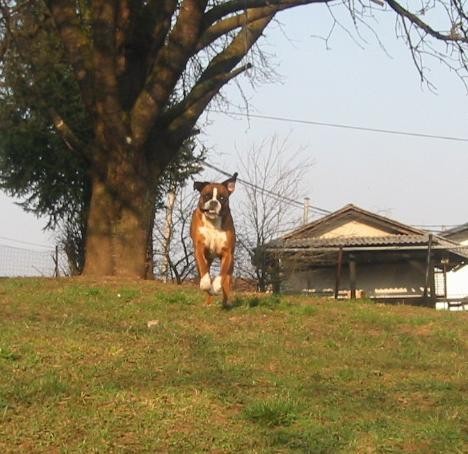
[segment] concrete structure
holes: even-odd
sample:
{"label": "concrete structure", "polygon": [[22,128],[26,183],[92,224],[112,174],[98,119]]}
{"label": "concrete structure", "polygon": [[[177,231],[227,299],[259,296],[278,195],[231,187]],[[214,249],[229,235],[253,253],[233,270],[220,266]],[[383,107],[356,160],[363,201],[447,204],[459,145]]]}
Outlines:
{"label": "concrete structure", "polygon": [[456,242],[398,222],[352,205],[347,205],[342,209],[298,229],[269,243],[266,247],[266,252],[272,265],[279,268],[279,286],[282,291],[311,293],[317,295],[339,298],[352,298],[362,296],[396,301],[411,300],[434,301],[436,297],[447,297],[447,272],[468,262],[468,250],[462,250]]}

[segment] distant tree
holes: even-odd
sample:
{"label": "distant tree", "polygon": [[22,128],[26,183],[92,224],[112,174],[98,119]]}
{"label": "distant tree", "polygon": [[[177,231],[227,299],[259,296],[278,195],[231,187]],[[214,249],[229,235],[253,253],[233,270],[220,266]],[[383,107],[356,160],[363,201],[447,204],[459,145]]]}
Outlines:
{"label": "distant tree", "polygon": [[198,197],[191,187],[185,186],[175,185],[168,194],[166,206],[158,211],[156,215],[155,230],[155,263],[157,271],[156,276],[160,277],[165,281],[171,280],[173,282],[180,284],[187,280],[195,277],[196,271],[192,242],[190,236],[190,226],[192,215],[197,203]]}
{"label": "distant tree", "polygon": [[[151,236],[156,195],[154,189],[170,163],[176,159],[182,144],[190,137],[201,114],[223,86],[250,67],[244,57],[251,51],[277,13],[292,7],[315,3],[346,8],[357,26],[370,24],[378,8],[392,11],[397,19],[397,32],[403,36],[423,77],[422,57],[432,54],[466,77],[467,71],[468,20],[464,0],[436,0],[420,4],[412,11],[396,0],[367,0],[355,3],[350,0],[164,0],[157,1],[105,0],[76,1],[72,0],[0,0],[0,51],[4,57],[28,61],[28,54],[40,52],[45,58],[58,50],[65,57],[58,61],[67,67],[79,89],[79,98],[63,98],[43,121],[79,154],[78,159],[86,164],[91,196],[87,220],[85,270],[88,275],[127,275],[143,277],[147,271],[148,242]],[[40,90],[42,80],[47,74],[27,62],[22,74]],[[74,128],[71,115],[85,115],[88,127],[84,131]],[[27,118],[34,106],[33,102],[17,117],[20,123]],[[41,98],[44,105],[48,106],[55,93],[44,91]],[[72,103],[81,103],[81,110],[69,108]],[[4,65],[0,78],[5,84]],[[6,91],[15,89],[5,85]]]}
{"label": "distant tree", "polygon": [[263,292],[273,285],[276,278],[274,269],[264,253],[264,247],[267,243],[299,225],[303,218],[303,212],[296,206],[303,201],[303,195],[300,191],[301,182],[312,165],[311,161],[306,162],[295,159],[288,146],[288,141],[279,139],[275,136],[239,156],[239,172],[248,183],[241,186],[245,197],[242,198],[242,208],[239,212],[239,219],[236,224],[238,240],[238,262],[237,266],[240,274],[256,281],[258,290]]}

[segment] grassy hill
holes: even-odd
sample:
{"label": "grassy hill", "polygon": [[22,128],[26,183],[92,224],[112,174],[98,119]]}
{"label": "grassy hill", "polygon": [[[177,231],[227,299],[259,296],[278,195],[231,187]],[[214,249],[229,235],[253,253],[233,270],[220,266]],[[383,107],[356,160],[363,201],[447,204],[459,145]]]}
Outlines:
{"label": "grassy hill", "polygon": [[152,282],[94,282],[78,280],[0,279],[0,452],[79,452],[152,453],[156,452],[269,453],[467,453],[467,314],[440,312],[424,308],[376,305],[368,302],[339,302],[299,297],[272,297],[238,296],[236,307],[228,312],[215,305],[205,307],[201,293],[195,288],[166,286]]}

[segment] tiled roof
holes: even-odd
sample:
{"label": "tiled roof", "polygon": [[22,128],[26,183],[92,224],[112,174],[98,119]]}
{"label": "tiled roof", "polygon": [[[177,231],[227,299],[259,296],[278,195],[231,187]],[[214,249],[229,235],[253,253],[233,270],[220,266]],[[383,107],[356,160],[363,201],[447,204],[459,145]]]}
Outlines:
{"label": "tiled roof", "polygon": [[445,237],[449,236],[466,231],[468,231],[468,223],[465,223],[465,224],[457,226],[453,228],[446,230],[443,231],[439,234],[444,237]]}
{"label": "tiled roof", "polygon": [[[270,248],[320,248],[324,247],[377,246],[400,246],[423,245],[428,243],[429,235],[387,235],[385,236],[364,237],[360,236],[346,236],[330,238],[310,238],[288,239],[278,239],[271,242],[266,246]],[[453,243],[434,236],[433,244],[444,245],[448,247],[454,247]]]}
{"label": "tiled roof", "polygon": [[[411,227],[385,217],[367,211],[350,204],[337,211],[316,221],[301,227],[283,236],[272,241],[265,245],[266,251],[275,251],[301,252],[307,250],[311,253],[322,252],[328,249],[336,249],[341,248],[349,250],[373,250],[377,251],[383,249],[389,250],[408,249],[421,249],[428,246],[430,236],[429,232]],[[351,235],[325,238],[321,236],[338,220],[357,219],[370,225],[375,225],[386,231],[387,235],[375,236],[361,236]],[[468,260],[468,248],[453,240],[436,235],[432,235],[432,248],[445,250],[460,256]]]}
{"label": "tiled roof", "polygon": [[452,252],[464,257],[467,259],[468,259],[468,246],[457,246],[455,247],[451,247],[449,248],[450,252]]}

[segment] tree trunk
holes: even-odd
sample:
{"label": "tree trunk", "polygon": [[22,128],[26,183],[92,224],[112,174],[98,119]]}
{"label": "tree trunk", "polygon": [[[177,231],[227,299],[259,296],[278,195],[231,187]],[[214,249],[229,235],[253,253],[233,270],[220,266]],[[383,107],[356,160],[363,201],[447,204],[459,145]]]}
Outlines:
{"label": "tree trunk", "polygon": [[89,276],[115,276],[135,278],[143,278],[150,277],[152,273],[152,262],[149,267],[148,260],[153,260],[148,255],[151,239],[155,198],[155,182],[149,178],[150,174],[148,163],[142,158],[144,154],[128,153],[119,153],[118,162],[106,161],[106,166],[96,175],[92,179],[92,194],[89,213],[85,257],[85,265],[83,274]]}

